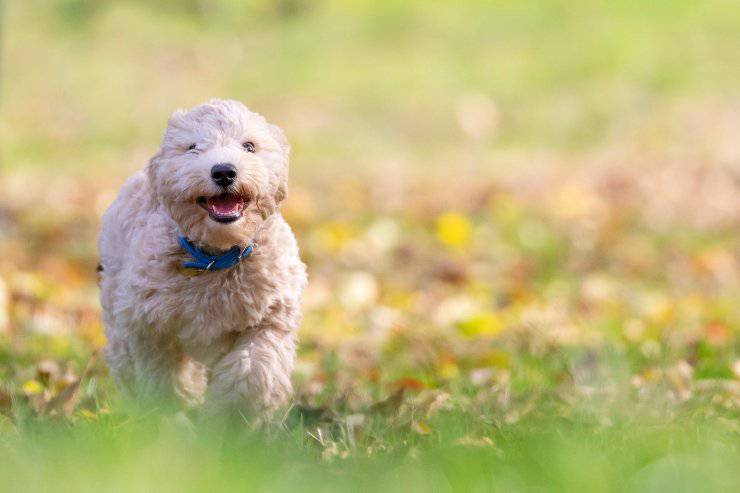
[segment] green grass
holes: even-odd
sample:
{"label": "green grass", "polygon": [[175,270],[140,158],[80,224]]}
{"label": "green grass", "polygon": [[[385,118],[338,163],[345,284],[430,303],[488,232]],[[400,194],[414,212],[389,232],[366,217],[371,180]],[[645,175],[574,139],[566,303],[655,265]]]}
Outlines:
{"label": "green grass", "polygon": [[[57,423],[31,423],[18,435],[6,436],[0,446],[0,479],[8,490],[39,491],[143,491],[296,491],[525,491],[735,491],[740,485],[737,469],[740,459],[734,423],[678,418],[667,421],[660,417],[620,420],[604,425],[587,425],[568,419],[532,419],[512,425],[447,411],[429,424],[435,430],[429,437],[389,430],[386,418],[350,431],[339,422],[325,435],[318,435],[314,426],[297,427],[268,438],[252,435],[221,441],[202,431],[197,435],[171,421],[157,425],[155,418],[130,419],[116,415],[68,427]],[[340,439],[338,448],[323,449],[317,437],[327,440]],[[378,447],[377,435],[384,436],[382,449]]]}
{"label": "green grass", "polygon": [[[740,72],[731,55],[740,49],[739,16],[732,0],[690,1],[519,1],[403,2],[261,1],[248,8],[226,0],[209,2],[171,1],[155,5],[139,1],[32,0],[6,3],[3,73],[2,141],[5,166],[121,166],[139,166],[156,146],[167,116],[177,107],[193,105],[215,95],[239,98],[285,127],[295,148],[294,168],[309,171],[318,165],[336,167],[386,161],[388,156],[422,166],[458,164],[461,144],[467,149],[462,160],[486,168],[493,152],[567,153],[638,140],[649,146],[666,147],[665,136],[676,136],[676,119],[703,115],[702,101],[714,112],[723,99],[737,94]],[[477,142],[462,132],[457,120],[470,97],[487,98],[495,108],[495,128],[483,130]]]}
{"label": "green grass", "polygon": [[[732,0],[410,1],[261,0],[254,2],[179,0],[28,0],[3,2],[0,131],[0,485],[10,491],[143,491],[257,490],[270,491],[740,491],[740,256],[737,104],[740,85],[740,11]],[[291,192],[282,211],[296,233],[310,276],[295,374],[295,406],[270,433],[251,433],[246,422],[231,422],[226,432],[199,423],[192,428],[170,413],[141,411],[120,398],[98,354],[104,340],[94,275],[99,217],[124,179],[154,155],[170,112],[215,96],[238,98],[285,129],[292,145]]]}

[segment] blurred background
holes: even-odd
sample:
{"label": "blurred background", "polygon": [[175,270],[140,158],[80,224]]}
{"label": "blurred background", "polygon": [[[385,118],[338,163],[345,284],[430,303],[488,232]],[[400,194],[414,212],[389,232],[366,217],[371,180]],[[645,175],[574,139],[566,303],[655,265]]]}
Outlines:
{"label": "blurred background", "polygon": [[[184,0],[26,0],[2,2],[0,105],[0,381],[7,415],[12,395],[27,399],[37,414],[96,415],[110,406],[110,385],[100,360],[87,371],[92,384],[64,409],[55,396],[78,381],[92,352],[104,344],[95,285],[96,237],[101,215],[126,178],[156,153],[169,113],[214,97],[237,98],[284,129],[292,145],[290,194],[283,212],[296,231],[310,275],[296,379],[299,403],[350,414],[379,402],[404,410],[449,401],[458,409],[508,424],[538,413],[603,421],[617,403],[630,402],[647,413],[688,402],[709,403],[703,412],[737,417],[740,404],[740,192],[740,10],[733,0],[404,1],[260,0],[252,2]],[[433,432],[416,414],[406,423],[417,436]],[[326,442],[329,456],[343,452]]]}

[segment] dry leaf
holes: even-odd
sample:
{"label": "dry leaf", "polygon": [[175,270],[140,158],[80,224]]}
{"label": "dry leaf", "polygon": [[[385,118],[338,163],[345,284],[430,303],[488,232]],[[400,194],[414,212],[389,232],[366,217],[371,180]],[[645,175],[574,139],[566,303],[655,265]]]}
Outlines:
{"label": "dry leaf", "polygon": [[398,414],[400,407],[403,402],[403,398],[405,394],[406,388],[401,387],[384,400],[376,403],[371,406],[369,410],[374,413],[375,413],[387,416],[394,416]]}

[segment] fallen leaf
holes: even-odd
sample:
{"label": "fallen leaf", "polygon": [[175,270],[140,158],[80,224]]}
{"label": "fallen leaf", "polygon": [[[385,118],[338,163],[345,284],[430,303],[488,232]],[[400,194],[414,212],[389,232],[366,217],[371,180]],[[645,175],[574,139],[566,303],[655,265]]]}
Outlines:
{"label": "fallen leaf", "polygon": [[458,365],[452,361],[448,360],[441,363],[438,369],[439,376],[445,379],[454,379],[459,375],[460,371]]}
{"label": "fallen leaf", "polygon": [[78,391],[80,382],[79,380],[64,388],[60,393],[55,396],[44,406],[43,411],[44,414],[55,415],[61,412],[64,416],[68,417],[72,416],[75,407],[78,401]]}
{"label": "fallen leaf", "polygon": [[422,390],[426,388],[426,384],[420,380],[415,378],[407,377],[395,381],[392,385],[409,390]]}
{"label": "fallen leaf", "polygon": [[401,387],[384,400],[377,402],[370,407],[370,412],[381,414],[387,416],[392,416],[397,414],[403,401],[406,389]]}
{"label": "fallen leaf", "polygon": [[436,235],[440,242],[449,247],[456,248],[461,248],[466,246],[470,243],[472,232],[472,225],[469,219],[465,216],[458,213],[450,212],[440,216],[436,222]]}
{"label": "fallen leaf", "polygon": [[40,382],[36,380],[27,380],[22,386],[23,393],[29,396],[39,395],[43,392],[44,388]]}
{"label": "fallen leaf", "polygon": [[423,435],[427,435],[431,434],[432,430],[426,422],[422,421],[416,421],[412,423],[412,429],[417,433]]}
{"label": "fallen leaf", "polygon": [[483,312],[475,315],[467,319],[461,321],[457,323],[457,328],[460,333],[468,337],[487,336],[496,336],[502,331],[504,326],[502,321],[495,313],[489,312]]}
{"label": "fallen leaf", "polygon": [[429,419],[441,410],[448,410],[452,408],[451,399],[451,394],[438,390],[424,391],[414,402],[415,412],[423,415],[428,419]]}
{"label": "fallen leaf", "polygon": [[57,380],[61,372],[60,364],[55,361],[51,360],[45,360],[38,363],[36,368],[37,378],[44,386],[48,387]]}
{"label": "fallen leaf", "polygon": [[478,447],[494,447],[494,441],[488,437],[479,437],[465,436],[454,440],[453,444],[461,446]]}
{"label": "fallen leaf", "polygon": [[711,323],[705,326],[704,329],[707,341],[711,344],[717,346],[721,346],[726,344],[729,340],[730,335],[729,330],[726,325],[720,323]]}

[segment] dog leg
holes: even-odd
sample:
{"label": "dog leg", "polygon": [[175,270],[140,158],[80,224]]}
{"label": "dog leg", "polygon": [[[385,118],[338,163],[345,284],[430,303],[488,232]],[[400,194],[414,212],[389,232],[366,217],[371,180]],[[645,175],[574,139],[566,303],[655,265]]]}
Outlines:
{"label": "dog leg", "polygon": [[241,335],[236,341],[232,350],[223,356],[213,367],[207,393],[206,403],[211,412],[215,410],[246,413],[257,420],[257,425],[270,421],[276,411],[288,403],[292,394],[291,374],[293,367],[295,348],[295,340],[292,332],[288,330],[262,327]]}
{"label": "dog leg", "polygon": [[182,400],[187,407],[194,407],[202,404],[205,396],[205,391],[207,387],[207,367],[204,365],[188,357],[183,356],[176,371],[176,393]]}
{"label": "dog leg", "polygon": [[135,378],[133,357],[126,339],[115,338],[108,334],[108,343],[105,349],[105,358],[112,376],[118,387],[125,395],[129,399],[135,395]]}
{"label": "dog leg", "polygon": [[133,356],[133,373],[134,381],[128,385],[133,388],[138,401],[146,407],[179,407],[183,399],[178,394],[179,370],[183,360],[183,356],[179,347],[173,342],[171,337],[156,333],[153,329],[148,328],[131,334],[127,339],[129,346],[129,354]]}

